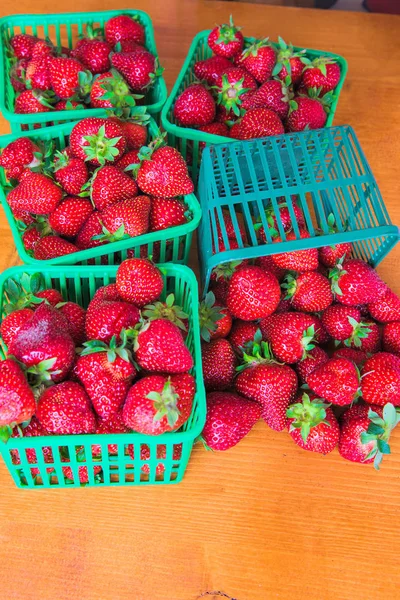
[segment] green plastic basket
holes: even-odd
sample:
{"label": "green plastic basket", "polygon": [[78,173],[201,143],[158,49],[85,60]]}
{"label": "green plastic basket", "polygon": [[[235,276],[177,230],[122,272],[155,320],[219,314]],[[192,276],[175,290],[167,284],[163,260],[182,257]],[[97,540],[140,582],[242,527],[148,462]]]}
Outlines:
{"label": "green plastic basket", "polygon": [[[200,269],[203,287],[207,291],[212,269],[220,263],[236,260],[250,259],[273,254],[347,242],[353,242],[353,254],[376,266],[399,241],[399,228],[392,224],[377,184],[354,132],[350,126],[342,126],[214,146],[204,149],[199,180],[199,193],[203,214],[198,236]],[[296,240],[287,241],[278,208],[280,202],[286,202],[290,213]],[[282,242],[274,243],[265,214],[265,208],[272,208]],[[293,207],[295,203],[302,209],[309,238],[300,238],[300,231]],[[226,215],[231,218],[239,248],[234,249],[227,235],[224,219]],[[266,243],[261,242],[253,225],[260,219],[266,235]],[[331,234],[328,219],[330,214],[334,215],[338,231]],[[246,230],[246,239],[242,240],[239,229],[240,225]]]}
{"label": "green plastic basket", "polygon": [[[0,451],[7,467],[18,487],[32,488],[69,487],[79,487],[78,467],[88,466],[89,485],[130,485],[178,483],[183,477],[190,455],[194,441],[200,434],[204,425],[206,413],[205,396],[202,376],[199,323],[198,318],[198,290],[196,278],[189,268],[181,265],[165,264],[161,266],[164,282],[163,300],[169,292],[174,294],[177,303],[181,305],[189,316],[188,334],[186,343],[194,358],[192,373],[196,380],[196,392],[192,414],[180,431],[156,436],[150,436],[137,433],[117,434],[59,435],[29,438],[10,438],[6,444],[0,442]],[[98,287],[115,282],[117,267],[51,267],[40,270],[46,285],[54,287],[61,292],[65,300],[77,302],[86,308]],[[33,274],[36,270],[30,266],[20,266],[4,271],[0,277],[1,316],[5,316],[5,306],[4,285],[9,277],[18,282],[24,273]],[[102,457],[100,461],[93,461],[91,447],[101,443]],[[28,463],[25,452],[26,448],[35,448],[37,463]],[[54,463],[44,463],[43,447],[51,447]],[[61,467],[72,467],[74,481],[65,481]],[[147,445],[150,450],[150,459],[141,461],[141,445]],[[107,448],[109,444],[116,444],[119,452],[116,456],[108,456]],[[85,462],[76,462],[76,451],[83,446]],[[166,445],[166,459],[157,458],[157,450],[162,445]],[[11,450],[18,450],[20,465],[13,464]],[[174,448],[182,443],[181,458],[173,458]],[[70,462],[61,462],[60,451],[69,452]],[[93,466],[102,466],[102,472],[96,482]],[[40,473],[36,480],[32,477],[31,468],[38,468]],[[127,453],[127,447],[134,445],[134,460]],[[164,472],[157,474],[156,469],[160,462],[165,468]],[[0,349],[0,355],[4,359],[6,350],[4,344]],[[50,474],[45,470],[54,466],[54,473]],[[148,472],[143,474],[143,465]]]}
{"label": "green plastic basket", "polygon": [[[18,253],[23,263],[43,266],[50,264],[64,265],[69,264],[99,264],[118,264],[133,252],[135,256],[152,255],[157,262],[170,262],[187,264],[194,230],[198,227],[201,217],[201,211],[199,203],[194,194],[187,195],[183,199],[191,216],[190,220],[185,224],[108,244],[52,259],[48,261],[35,259],[28,254],[22,242],[21,232],[9,206],[6,200],[5,177],[4,170],[0,168],[0,200],[9,223]],[[9,134],[0,137],[0,150],[18,137],[29,137],[34,141],[48,142],[53,141],[57,149],[62,149],[67,145],[69,134],[75,123],[65,123],[61,125],[28,132]],[[157,137],[159,130],[154,120],[150,119],[148,129],[150,138]]]}
{"label": "green plastic basket", "polygon": [[[193,70],[194,64],[198,61],[203,60],[212,56],[212,52],[208,45],[207,40],[211,30],[206,30],[198,33],[193,40],[184,63],[173,88],[162,110],[161,119],[162,126],[168,133],[168,139],[170,144],[177,148],[188,161],[189,167],[193,181],[197,182],[200,165],[200,152],[199,143],[203,142],[209,145],[229,142],[230,138],[207,133],[191,128],[187,128],[179,126],[173,116],[174,105],[178,96],[192,83],[196,80]],[[312,60],[319,56],[330,57],[337,61],[341,69],[341,79],[335,91],[335,97],[327,120],[326,127],[332,124],[339,97],[347,72],[347,61],[341,56],[320,50],[306,49],[306,56]],[[256,38],[245,38],[246,42],[253,43]],[[294,47],[297,52],[304,48]],[[276,49],[278,44],[272,43]]]}
{"label": "green plastic basket", "polygon": [[[136,18],[143,25],[145,32],[146,48],[156,56],[157,52],[152,21],[147,13],[137,10],[115,10],[111,11],[82,12],[72,13],[11,15],[0,19],[0,109],[5,119],[10,122],[11,132],[21,131],[23,124],[29,129],[48,126],[69,121],[75,121],[82,118],[82,110],[53,111],[49,113],[25,114],[14,114],[14,104],[16,93],[12,86],[8,75],[10,67],[10,61],[6,54],[5,44],[14,34],[23,33],[36,35],[42,38],[49,37],[58,48],[62,46],[72,48],[79,35],[84,32],[84,24],[93,23],[94,27],[103,26],[106,21],[115,16],[122,14],[127,14]],[[158,120],[160,111],[167,98],[167,91],[164,78],[160,76],[156,81],[146,97],[146,104],[148,112]],[[85,117],[106,117],[105,109],[85,109]]]}

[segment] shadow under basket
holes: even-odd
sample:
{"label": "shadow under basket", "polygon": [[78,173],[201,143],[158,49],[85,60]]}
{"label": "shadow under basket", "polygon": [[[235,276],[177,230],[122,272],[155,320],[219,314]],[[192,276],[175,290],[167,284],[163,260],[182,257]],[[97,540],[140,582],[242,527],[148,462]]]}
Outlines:
{"label": "shadow under basket", "polygon": [[[7,443],[0,442],[0,451],[6,465],[17,486],[30,489],[80,487],[79,469],[87,468],[87,486],[111,486],[179,483],[184,475],[195,439],[199,436],[203,428],[206,414],[205,395],[202,377],[199,322],[198,317],[198,290],[195,276],[189,268],[181,265],[166,264],[160,266],[164,280],[163,300],[170,293],[174,293],[176,303],[182,306],[189,315],[189,325],[186,343],[194,358],[192,373],[196,381],[196,392],[191,416],[179,431],[158,436],[150,436],[137,433],[115,434],[53,435],[44,437],[10,438]],[[97,289],[102,286],[115,282],[117,267],[48,267],[41,270],[46,286],[58,289],[66,300],[77,302],[86,308]],[[5,315],[5,303],[4,286],[9,277],[18,282],[24,273],[31,275],[36,272],[33,266],[22,266],[9,269],[0,276],[1,316]],[[92,448],[101,445],[101,456],[99,460],[92,459]],[[117,454],[108,456],[108,445],[116,446]],[[27,449],[34,449],[36,461],[32,463],[32,452],[26,454]],[[66,468],[72,471],[72,480],[65,477]],[[5,357],[6,349],[3,345],[0,349],[1,358]],[[76,455],[79,450],[79,461]]]}
{"label": "shadow under basket", "polygon": [[[199,257],[203,290],[207,291],[212,270],[221,263],[316,247],[352,242],[354,255],[376,266],[399,241],[399,228],[392,224],[377,184],[354,132],[350,126],[341,126],[208,147],[203,153],[199,183],[199,194],[203,215],[199,230]],[[279,207],[283,203],[287,208],[296,240],[287,240]],[[305,225],[299,226],[296,216],[300,208]],[[306,230],[310,237],[301,239],[300,230]],[[331,214],[334,218],[335,231],[330,227]],[[265,231],[265,239],[260,240],[260,230]],[[228,235],[226,226],[228,222],[231,230]],[[275,242],[276,232],[281,241]]]}

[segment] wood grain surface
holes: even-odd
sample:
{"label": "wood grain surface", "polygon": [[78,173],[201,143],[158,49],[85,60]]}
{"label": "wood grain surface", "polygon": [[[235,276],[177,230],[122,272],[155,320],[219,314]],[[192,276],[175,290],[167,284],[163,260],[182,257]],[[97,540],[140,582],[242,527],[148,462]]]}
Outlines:
{"label": "wood grain surface", "polygon": [[[385,459],[381,472],[341,460],[337,452],[327,458],[297,449],[288,435],[273,433],[261,421],[242,443],[227,453],[207,453],[201,448],[195,448],[184,482],[174,487],[22,491],[16,489],[4,465],[0,465],[0,569],[3,599],[50,600],[272,600],[394,600],[400,598],[400,574],[398,570],[400,485],[400,430],[393,436],[392,456]],[[400,223],[399,181],[400,127],[400,78],[399,43],[400,17],[271,7],[230,2],[184,0],[137,0],[134,4],[104,0],[73,0],[65,5],[49,0],[1,0],[1,16],[16,12],[53,12],[64,8],[70,11],[134,8],[146,9],[153,18],[157,44],[169,88],[180,69],[191,40],[195,33],[227,19],[231,11],[247,35],[276,39],[279,34],[299,46],[319,48],[343,54],[349,62],[349,74],[339,102],[335,123],[354,126],[379,185],[394,223]],[[3,213],[0,214],[0,265],[2,269],[19,262]],[[399,293],[399,247],[384,262],[378,270],[388,283]],[[1,134],[9,130],[4,119],[0,123]]]}

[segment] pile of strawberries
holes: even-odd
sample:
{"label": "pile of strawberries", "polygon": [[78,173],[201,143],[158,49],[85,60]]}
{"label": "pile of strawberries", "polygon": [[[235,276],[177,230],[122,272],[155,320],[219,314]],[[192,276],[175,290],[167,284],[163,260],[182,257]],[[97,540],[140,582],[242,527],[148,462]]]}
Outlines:
{"label": "pile of strawberries", "polygon": [[[149,259],[133,258],[123,261],[117,271],[116,282],[97,289],[86,310],[78,304],[64,299],[57,289],[42,289],[41,275],[24,275],[19,283],[10,279],[7,286],[8,314],[1,323],[1,336],[8,349],[6,359],[0,362],[0,424],[2,437],[29,437],[65,434],[138,432],[154,436],[179,429],[190,417],[195,393],[195,379],[189,372],[193,366],[193,358],[185,343],[189,325],[188,317],[170,294],[165,301],[159,300],[164,288],[163,278],[158,268]],[[83,465],[78,469],[81,483],[88,483],[88,467]],[[102,459],[101,445],[92,447],[93,462]],[[44,447],[45,463],[54,463],[51,447]],[[35,449],[27,449],[28,463],[38,463]],[[166,459],[166,447],[162,443],[157,449],[157,458]],[[141,445],[141,461],[149,458],[149,446]],[[73,479],[72,467],[66,465],[62,470],[66,478]],[[77,462],[85,462],[85,452],[78,447]],[[117,445],[108,445],[108,455],[118,454]],[[180,460],[181,446],[176,444],[173,459]],[[13,453],[14,464],[20,464],[20,457],[16,449]],[[95,465],[93,474],[100,477],[101,465]],[[31,467],[32,477],[39,475],[38,467]],[[134,446],[128,445],[128,454],[134,458]],[[165,470],[161,461],[157,467],[158,475]],[[68,463],[71,457],[66,452],[61,461]],[[149,464],[142,464],[143,473],[149,473]],[[49,474],[55,469],[49,465]]]}
{"label": "pile of strawberries", "polygon": [[[114,116],[106,118],[85,118],[75,124],[69,136],[69,146],[58,152],[52,147],[43,147],[26,137],[16,139],[3,149],[0,161],[10,185],[7,201],[22,230],[22,240],[27,251],[36,259],[47,260],[113,242],[185,224],[190,217],[185,203],[177,197],[193,192],[193,184],[189,177],[185,161],[177,150],[164,144],[162,136],[145,146],[148,135],[144,113],[141,109],[141,120],[124,120]],[[158,261],[160,242],[154,244],[153,259]]]}
{"label": "pile of strawberries", "polygon": [[177,123],[184,127],[196,128],[204,132],[242,140],[311,129],[317,129],[325,126],[335,90],[339,83],[341,75],[340,68],[336,61],[325,57],[318,57],[312,61],[307,57],[306,50],[296,51],[279,37],[278,50],[266,39],[247,45],[239,28],[235,27],[231,19],[230,23],[217,26],[211,32],[208,38],[208,44],[214,55],[207,59],[196,62],[193,67],[194,75],[198,80],[187,87],[176,100],[173,113]]}
{"label": "pile of strawberries", "polygon": [[[341,244],[278,254],[259,258],[222,264],[213,271],[209,292],[200,308],[200,319],[204,341],[202,349],[204,382],[207,392],[207,420],[203,433],[205,443],[212,449],[225,450],[235,445],[248,433],[260,417],[275,431],[288,431],[295,443],[306,450],[327,454],[338,446],[340,455],[350,461],[379,464],[384,454],[390,453],[388,442],[392,430],[400,419],[400,413],[394,408],[400,406],[400,299],[380,278],[369,264],[352,256],[352,244]],[[287,206],[281,205],[280,213],[289,240],[294,238]],[[295,211],[302,239],[308,237],[301,209],[296,204]],[[225,215],[226,233],[236,240],[230,217]],[[246,233],[240,230],[244,242]]]}
{"label": "pile of strawberries", "polygon": [[81,37],[73,49],[55,47],[49,39],[44,40],[28,34],[18,34],[10,38],[8,52],[12,62],[12,66],[9,74],[12,86],[18,93],[15,100],[15,114],[26,114],[89,108],[113,108],[120,112],[128,112],[135,103],[146,103],[146,95],[158,76],[162,73],[155,56],[145,48],[145,32],[143,26],[131,16],[120,15],[110,19],[105,23],[104,30],[100,28],[94,29],[90,23],[86,27],[86,34]]}

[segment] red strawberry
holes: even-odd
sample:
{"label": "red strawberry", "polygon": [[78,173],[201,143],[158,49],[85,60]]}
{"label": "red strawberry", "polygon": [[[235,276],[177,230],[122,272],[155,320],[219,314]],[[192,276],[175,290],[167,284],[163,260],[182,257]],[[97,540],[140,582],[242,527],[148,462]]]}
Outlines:
{"label": "red strawberry", "polygon": [[236,371],[237,360],[233,349],[229,341],[223,338],[209,342],[211,343],[202,343],[202,358],[204,385],[207,391],[218,390],[223,390],[232,387]]}
{"label": "red strawberry", "polygon": [[226,306],[227,297],[228,293],[230,280],[234,272],[246,264],[246,261],[229,261],[231,262],[222,263],[213,269],[210,280],[210,290],[214,293],[216,300],[224,306]]}
{"label": "red strawberry", "polygon": [[324,401],[313,394],[309,396],[308,394],[304,393],[297,398],[297,402],[289,407],[287,411],[289,433],[297,445],[306,450],[323,454],[327,454],[333,451],[339,441],[339,437],[340,431],[338,422],[331,408]]}
{"label": "red strawberry", "polygon": [[302,74],[306,64],[309,64],[309,59],[304,56],[305,50],[299,51],[294,51],[292,44],[286,44],[280,36],[278,39],[279,45],[279,49],[277,55],[277,61],[272,74],[278,76],[281,80],[285,80],[289,76],[294,86],[296,86],[300,83]]}
{"label": "red strawberry", "polygon": [[21,59],[25,58],[29,59],[32,58],[33,49],[38,40],[38,38],[34,36],[22,33],[15,35],[10,39],[10,45],[17,59]]}
{"label": "red strawberry", "polygon": [[332,353],[332,358],[344,358],[353,362],[357,367],[361,367],[367,359],[367,353],[361,350],[356,349],[352,348],[344,347],[343,348],[339,348]]}
{"label": "red strawberry", "polygon": [[284,277],[286,273],[286,270],[279,267],[274,263],[272,256],[263,256],[259,257],[255,260],[255,264],[264,270],[274,274],[278,281],[281,281]]}
{"label": "red strawberry", "polygon": [[[50,40],[44,40],[40,39],[36,41],[33,47],[32,54],[33,59],[37,58],[41,56],[48,56],[52,55],[55,50],[53,45]],[[64,51],[64,48],[61,49]]]}
{"label": "red strawberry", "polygon": [[279,361],[287,363],[296,363],[306,357],[308,350],[314,349],[313,341],[315,337],[315,323],[311,315],[300,313],[283,313],[276,316],[273,320],[272,328],[270,332],[270,339],[273,353]]}
{"label": "red strawberry", "polygon": [[118,124],[121,128],[126,141],[128,150],[137,150],[146,145],[147,135],[146,119],[140,113],[137,115],[135,114],[131,120],[123,120],[116,117],[109,117],[109,120]]}
{"label": "red strawberry", "polygon": [[77,158],[70,157],[65,150],[62,152],[57,151],[55,154],[54,167],[54,178],[62,187],[67,194],[72,195],[77,195],[81,193],[83,185],[88,181],[88,171],[84,160]]}
{"label": "red strawberry", "polygon": [[278,281],[274,275],[261,269],[260,267],[247,265],[242,267],[233,274],[230,281],[227,302],[227,307],[233,316],[248,321],[265,317],[273,313],[277,307],[280,299],[280,289]]}
{"label": "red strawberry", "polygon": [[147,322],[139,329],[134,344],[135,359],[139,366],[143,369],[154,372],[161,372],[174,374],[188,372],[193,366],[193,359],[188,349],[185,345],[180,329],[176,324],[168,320],[160,319],[156,319]]}
{"label": "red strawberry", "polygon": [[257,89],[257,83],[253,76],[244,69],[232,66],[231,68],[224,71],[216,80],[215,91],[217,95],[217,101],[219,105],[223,106],[228,113],[232,110],[235,115],[240,116],[240,107],[243,101],[247,98],[249,94]]}
{"label": "red strawberry", "polygon": [[135,174],[131,168],[127,170],[127,168],[140,163],[139,154],[139,150],[131,150],[124,154],[125,155],[112,165],[114,166],[122,171],[125,171],[128,175],[132,176]]}
{"label": "red strawberry", "polygon": [[379,277],[372,267],[365,262],[359,259],[351,259],[338,264],[330,273],[332,281],[332,289],[336,296],[336,300],[340,303],[349,306],[356,306],[360,304],[368,304],[383,296],[387,290],[386,286]]}
{"label": "red strawberry", "polygon": [[384,454],[390,453],[390,448],[388,443],[391,432],[398,423],[399,417],[392,404],[388,403],[383,409],[379,406],[356,405],[349,408],[343,414],[341,420],[339,447],[339,454],[347,460],[360,463],[368,464],[373,462],[375,466],[378,470]]}
{"label": "red strawberry", "polygon": [[[41,437],[48,436],[49,434],[42,426],[36,418],[37,417],[32,417],[32,418],[27,426],[18,426],[13,429],[12,438]],[[37,464],[38,460],[37,454],[35,448],[27,448],[22,452],[25,454],[29,464]],[[54,461],[52,450],[50,446],[44,446],[41,451],[45,463],[53,463]],[[21,462],[20,452],[17,450],[11,450],[12,463],[20,466]],[[41,474],[39,468],[34,467],[30,469],[32,477],[35,477]],[[52,467],[46,468],[47,473],[51,473],[55,469]]]}
{"label": "red strawberry", "polygon": [[214,121],[216,108],[214,99],[210,92],[206,87],[199,83],[194,83],[185,89],[177,98],[174,107],[173,114],[178,123],[183,126],[192,127],[204,126]]}
{"label": "red strawberry", "polygon": [[328,267],[335,267],[338,262],[344,257],[345,260],[350,258],[352,250],[352,243],[343,243],[331,246],[327,246],[319,248],[319,259],[322,264]]}
{"label": "red strawberry", "polygon": [[389,353],[379,353],[366,360],[362,369],[361,388],[362,397],[367,403],[382,406],[387,402],[391,402],[396,406],[400,406],[400,362],[397,356]]}
{"label": "red strawberry", "polygon": [[400,355],[400,322],[392,322],[384,325],[382,333],[382,337],[383,349],[388,352],[395,354]]}
{"label": "red strawberry", "polygon": [[[122,410],[112,414],[108,419],[99,420],[96,430],[96,434],[112,434],[127,433],[130,431],[123,422],[122,417]],[[104,451],[105,458],[108,455],[118,455],[118,444],[109,444]],[[92,454],[94,458],[102,457],[103,452],[103,448],[101,444],[92,445]],[[129,450],[134,447],[130,445]]]}
{"label": "red strawberry", "polygon": [[247,435],[260,417],[261,409],[260,405],[245,398],[237,394],[228,392],[215,392],[207,394],[207,413],[206,422],[202,434],[202,436],[207,446],[213,450],[223,451],[233,447]]}
{"label": "red strawberry", "polygon": [[239,354],[243,353],[243,351],[248,344],[253,341],[258,329],[258,325],[254,322],[244,321],[239,319],[235,319],[232,324],[231,330],[228,336],[228,339],[234,350]]}
{"label": "red strawberry", "polygon": [[51,92],[48,92],[36,90],[25,90],[20,93],[16,99],[14,109],[16,114],[28,114],[48,112],[54,107],[51,102],[55,99]]}
{"label": "red strawberry", "polygon": [[349,307],[337,304],[335,304],[327,308],[322,315],[321,319],[323,325],[331,337],[339,341],[344,341],[352,336],[354,328],[352,321],[361,322],[361,315],[359,310],[355,307]]}
{"label": "red strawberry", "polygon": [[63,193],[60,187],[55,184],[52,179],[40,173],[33,173],[22,181],[7,195],[7,201],[11,208],[21,211],[27,211],[31,213],[44,215],[53,211],[59,203],[62,197]]}
{"label": "red strawberry", "polygon": [[232,17],[231,16],[229,24],[225,24],[217,25],[210,33],[207,40],[209,46],[215,55],[230,58],[236,55],[242,51],[244,43],[244,39],[239,27],[236,27],[233,23]]}
{"label": "red strawberry", "polygon": [[170,198],[192,193],[194,189],[194,185],[189,176],[186,162],[178,150],[168,146],[163,146],[153,151],[150,157],[142,162],[137,174],[137,183],[142,192],[153,196]]}
{"label": "red strawberry", "polygon": [[135,19],[128,15],[118,15],[108,20],[105,24],[105,32],[106,40],[114,47],[118,42],[133,41],[144,46],[145,40],[145,32],[143,26]]}
{"label": "red strawberry", "polygon": [[125,173],[113,166],[107,165],[99,169],[94,175],[91,182],[91,199],[96,209],[101,211],[109,206],[121,201],[127,200],[137,196],[138,191],[138,187],[135,181]]}
{"label": "red strawberry", "polygon": [[123,419],[126,426],[140,433],[151,435],[157,435],[178,429],[187,421],[191,413],[195,392],[195,381],[192,375],[187,373],[168,377],[157,375],[148,376],[143,378],[132,386],[129,391],[123,409]]}
{"label": "red strawberry", "polygon": [[7,179],[10,180],[14,179],[18,181],[22,181],[25,178],[31,175],[32,171],[29,169],[22,166],[16,166],[5,170],[5,174]]}
{"label": "red strawberry", "polygon": [[241,64],[246,70],[250,72],[259,83],[263,83],[271,78],[272,72],[276,62],[276,53],[272,46],[268,44],[268,37],[266,39],[256,42],[247,48],[243,53],[241,59]]}
{"label": "red strawberry", "polygon": [[90,163],[95,166],[103,165],[118,160],[123,154],[126,148],[126,141],[121,128],[118,124],[107,119],[95,118],[85,118],[78,122],[71,131],[70,136],[70,146],[74,156]]}
{"label": "red strawberry", "polygon": [[184,312],[183,308],[175,303],[175,298],[173,293],[169,294],[164,302],[160,301],[154,302],[145,306],[141,312],[142,316],[149,320],[162,319],[169,320],[179,327],[185,340],[188,328],[188,314]]}
{"label": "red strawberry", "polygon": [[142,307],[156,299],[161,295],[164,285],[162,276],[160,271],[149,259],[131,258],[122,262],[117,271],[116,282],[117,289],[122,298],[127,301],[134,303],[137,307]]}
{"label": "red strawberry", "polygon": [[220,56],[212,56],[212,57],[199,61],[194,64],[193,69],[195,75],[198,80],[203,80],[206,84],[211,86],[216,84],[218,77],[226,70],[232,68],[232,64],[227,58]]}
{"label": "red strawberry", "polygon": [[12,341],[17,335],[22,326],[34,315],[33,310],[26,308],[21,308],[23,309],[16,310],[7,315],[1,322],[1,336],[5,344],[9,346]]}
{"label": "red strawberry", "polygon": [[92,300],[87,310],[85,328],[87,339],[92,340],[99,340],[109,344],[114,335],[119,342],[122,330],[132,328],[139,322],[140,316],[140,312],[137,307],[121,300],[110,300],[104,299],[99,296],[95,296]]}
{"label": "red strawberry", "polygon": [[65,301],[62,295],[58,290],[51,288],[42,290],[35,292],[35,297],[41,299],[42,299],[54,307],[58,304]]}
{"label": "red strawberry", "polygon": [[334,90],[337,86],[339,84],[341,73],[339,65],[332,59],[323,57],[319,57],[309,64],[305,66],[302,76],[301,82],[305,89],[316,88],[322,96],[323,95]]}
{"label": "red strawberry", "polygon": [[108,42],[99,38],[88,36],[90,37],[81,38],[75,48],[71,53],[71,57],[77,59],[93,74],[99,74],[108,71],[110,67],[110,61],[109,57],[112,47]]}
{"label": "red strawberry", "polygon": [[246,112],[240,122],[239,134],[235,136],[242,140],[284,134],[284,128],[280,119],[276,113],[266,108],[255,108]]}
{"label": "red strawberry", "polygon": [[49,66],[51,86],[57,96],[62,99],[71,99],[79,88],[79,74],[86,71],[84,67],[78,60],[72,58],[54,57],[49,60]]}
{"label": "red strawberry", "polygon": [[20,166],[32,169],[39,166],[41,163],[41,153],[39,147],[29,138],[18,138],[7,145],[2,151],[0,158],[0,166],[8,170],[14,167]]}
{"label": "red strawberry", "polygon": [[56,434],[69,434],[94,433],[96,428],[96,420],[91,408],[90,401],[83,387],[76,382],[66,381],[48,388],[40,397],[37,408],[37,417],[41,424],[48,432]]}
{"label": "red strawberry", "polygon": [[314,346],[316,347],[307,352],[307,356],[295,365],[295,368],[301,383],[304,384],[306,383],[308,375],[314,370],[321,365],[325,364],[329,359],[327,352],[318,346]]}
{"label": "red strawberry", "polygon": [[400,298],[392,290],[388,289],[380,296],[378,300],[375,300],[368,304],[368,311],[372,318],[382,323],[388,323],[392,321],[400,321]]}
{"label": "red strawberry", "polygon": [[85,328],[86,310],[78,304],[70,301],[61,304],[57,306],[58,310],[68,319],[68,330],[75,344],[79,347],[86,339]]}
{"label": "red strawberry", "polygon": [[149,227],[150,199],[146,196],[138,196],[111,205],[104,209],[101,214],[101,220],[103,224],[104,239],[111,242],[120,240],[127,236],[133,237],[142,235],[147,232]]}
{"label": "red strawberry", "polygon": [[331,305],[333,301],[333,297],[329,280],[318,272],[309,271],[298,275],[297,278],[290,275],[286,277],[285,282],[282,286],[286,293],[286,298],[290,298],[292,307],[296,310],[304,312],[316,312],[323,311]]}
{"label": "red strawberry", "polygon": [[105,242],[99,239],[103,232],[103,228],[99,211],[93,211],[86,220],[79,232],[75,240],[77,248],[80,250],[82,250],[98,246],[104,244]]}
{"label": "red strawberry", "polygon": [[291,104],[289,115],[286,121],[287,130],[291,132],[303,131],[307,128],[312,130],[322,128],[325,126],[327,118],[327,112],[330,98],[325,98],[320,99],[312,97],[302,96],[299,95],[295,97]]}
{"label": "red strawberry", "polygon": [[29,63],[29,59],[25,58],[20,60],[12,66],[9,72],[9,76],[13,89],[18,92],[22,92],[26,90],[25,77],[25,72],[27,67]]}
{"label": "red strawberry", "polygon": [[313,392],[335,405],[343,406],[352,403],[356,398],[358,394],[359,384],[359,375],[354,363],[343,358],[334,358],[319,366],[310,373],[307,378],[307,383]]}
{"label": "red strawberry", "polygon": [[132,52],[141,49],[139,48],[145,44],[140,44],[135,41],[131,40],[121,40],[121,41],[117,43],[120,45],[120,51],[124,53],[128,52]]}
{"label": "red strawberry", "polygon": [[187,221],[186,212],[187,208],[185,204],[179,200],[175,199],[153,198],[151,202],[150,215],[150,231],[157,231],[185,224]]}
{"label": "red strawberry", "polygon": [[58,236],[51,236],[51,235],[42,238],[36,243],[33,250],[34,258],[38,260],[48,260],[73,253],[78,251],[78,248],[72,243]]}
{"label": "red strawberry", "polygon": [[76,236],[87,219],[89,215],[93,212],[93,207],[89,199],[68,196],[62,200],[62,201],[50,215],[48,220],[51,227],[57,234],[67,237],[72,238]]}
{"label": "red strawberry", "polygon": [[49,63],[51,59],[51,55],[41,55],[36,58],[31,59],[26,69],[25,76],[27,84],[30,89],[48,90],[52,89],[52,86],[50,74]]}
{"label": "red strawberry", "polygon": [[[113,108],[119,113],[133,105],[135,97],[130,90],[128,85],[122,76],[118,72],[113,69],[102,74],[94,80],[93,84],[90,91],[90,105],[94,108]],[[110,120],[119,123],[119,119],[111,117]]]}
{"label": "red strawberry", "polygon": [[[199,126],[199,130],[209,134],[221,136],[225,137],[229,137],[229,130],[225,123],[214,122],[200,127]],[[200,142],[199,145],[200,149],[204,149],[206,142]]]}
{"label": "red strawberry", "polygon": [[287,117],[289,110],[289,103],[293,95],[287,85],[282,81],[273,79],[265,82],[260,87],[246,102],[244,107],[248,109],[261,108],[266,108],[276,113],[282,121]]}
{"label": "red strawberry", "polygon": [[[286,252],[280,254],[276,254],[271,257],[276,266],[284,269],[297,271],[300,272],[313,271],[318,268],[318,251],[315,247],[310,249]],[[293,241],[298,239],[294,231],[293,231],[286,234],[286,241]],[[300,238],[305,239],[311,237],[308,232],[304,230],[300,230]],[[277,243],[282,242],[282,240],[279,236],[273,241]]]}
{"label": "red strawberry", "polygon": [[132,52],[118,53],[113,54],[111,58],[112,65],[126,80],[134,92],[141,93],[145,92],[149,87],[153,85],[156,78],[161,75],[162,69],[157,66],[157,62],[154,55],[144,49],[139,49]]}
{"label": "red strawberry", "polygon": [[0,361],[0,428],[1,439],[6,440],[11,434],[11,426],[17,423],[21,423],[30,419],[36,411],[36,402],[32,391],[20,366],[14,360],[8,359]]}
{"label": "red strawberry", "polygon": [[232,318],[228,310],[216,305],[215,297],[212,291],[209,291],[206,295],[199,308],[199,317],[201,337],[208,342],[212,339],[224,338],[227,337],[232,326]]}

